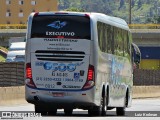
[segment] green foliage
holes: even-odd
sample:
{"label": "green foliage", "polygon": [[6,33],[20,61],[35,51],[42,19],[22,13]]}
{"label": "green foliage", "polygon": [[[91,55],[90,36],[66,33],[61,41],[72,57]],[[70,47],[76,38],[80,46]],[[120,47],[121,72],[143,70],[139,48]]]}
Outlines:
{"label": "green foliage", "polygon": [[[0,49],[5,52],[7,53],[8,51],[8,49],[4,47],[0,46]],[[4,62],[5,60],[5,58],[4,57],[0,55],[0,62]]]}
{"label": "green foliage", "polygon": [[8,49],[4,47],[0,46],[0,49],[6,52],[7,54],[8,50]]}
{"label": "green foliage", "polygon": [[85,10],[84,9],[80,9],[72,7],[67,9],[66,10],[66,11],[70,11],[81,12],[85,12]]}
{"label": "green foliage", "polygon": [[120,10],[125,4],[124,0],[120,0],[120,7],[117,9]]}
{"label": "green foliage", "polygon": [[4,62],[5,60],[5,58],[0,55],[0,62]]}
{"label": "green foliage", "polygon": [[[97,12],[104,13],[111,16],[116,16],[126,20],[127,21],[128,21],[129,15],[129,0],[59,0],[59,7],[58,5],[59,10],[63,10],[74,11],[78,12],[79,11],[84,12],[82,11],[91,12]],[[160,7],[159,9],[160,4],[160,0],[131,0],[132,12],[132,23],[159,23],[160,21],[158,18],[159,18],[160,14]]]}
{"label": "green foliage", "polygon": [[138,0],[138,8],[141,8],[142,6],[142,1],[140,0]]}

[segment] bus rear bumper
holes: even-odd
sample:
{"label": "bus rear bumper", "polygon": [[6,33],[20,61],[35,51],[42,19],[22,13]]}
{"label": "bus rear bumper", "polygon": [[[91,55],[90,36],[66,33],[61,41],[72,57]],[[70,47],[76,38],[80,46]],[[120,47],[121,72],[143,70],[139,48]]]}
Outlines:
{"label": "bus rear bumper", "polygon": [[56,107],[58,109],[69,107],[83,109],[88,109],[88,107],[96,106],[95,102],[94,101],[94,88],[84,91],[50,91],[38,90],[27,87],[26,88],[26,101],[33,104],[43,106],[49,106]]}

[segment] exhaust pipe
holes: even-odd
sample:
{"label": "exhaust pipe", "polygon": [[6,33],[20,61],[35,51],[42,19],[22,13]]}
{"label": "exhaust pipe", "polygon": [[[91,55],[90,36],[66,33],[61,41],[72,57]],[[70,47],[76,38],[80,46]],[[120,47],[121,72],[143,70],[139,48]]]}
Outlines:
{"label": "exhaust pipe", "polygon": [[40,100],[38,96],[34,96],[34,100],[37,101],[39,101]]}

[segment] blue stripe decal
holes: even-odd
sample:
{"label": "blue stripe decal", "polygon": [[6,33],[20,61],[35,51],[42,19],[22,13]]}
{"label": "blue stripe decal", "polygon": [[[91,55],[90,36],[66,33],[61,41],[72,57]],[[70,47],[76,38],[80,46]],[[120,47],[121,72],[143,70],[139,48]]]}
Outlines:
{"label": "blue stripe decal", "polygon": [[26,84],[26,86],[32,89],[38,90],[51,91],[66,91],[73,92],[86,91],[91,89],[95,86],[93,86],[90,88],[82,90],[83,89],[77,90],[73,89],[75,90],[62,89],[64,90],[60,89],[62,90],[58,89],[51,89],[39,88],[35,88],[30,86]]}

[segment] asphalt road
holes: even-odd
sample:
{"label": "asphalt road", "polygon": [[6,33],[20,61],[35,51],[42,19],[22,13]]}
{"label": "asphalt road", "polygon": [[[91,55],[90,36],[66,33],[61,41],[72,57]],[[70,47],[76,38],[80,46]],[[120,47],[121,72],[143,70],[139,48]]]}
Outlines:
{"label": "asphalt road", "polygon": [[[77,109],[75,110],[74,111],[72,116],[65,116],[63,112],[63,110],[58,110],[58,114],[56,116],[52,116],[34,117],[30,118],[26,117],[21,118],[27,120],[31,119],[38,120],[111,120],[118,119],[122,120],[126,119],[133,120],[131,119],[137,120],[141,119],[142,120],[151,120],[151,119],[155,120],[159,120],[160,118],[160,98],[155,98],[157,99],[134,99],[132,102],[132,107],[126,109],[126,116],[124,117],[120,117],[116,116],[115,109],[111,111],[108,111],[106,116],[89,117],[87,111]],[[0,112],[1,110],[0,116],[2,116],[2,112],[6,111],[10,112],[11,111],[23,111],[24,113],[26,112],[30,112],[34,111],[34,106],[31,104],[24,104],[22,105],[0,106]],[[3,119],[2,117],[1,119]]]}

